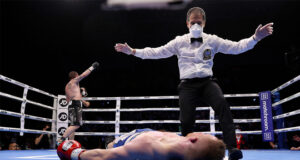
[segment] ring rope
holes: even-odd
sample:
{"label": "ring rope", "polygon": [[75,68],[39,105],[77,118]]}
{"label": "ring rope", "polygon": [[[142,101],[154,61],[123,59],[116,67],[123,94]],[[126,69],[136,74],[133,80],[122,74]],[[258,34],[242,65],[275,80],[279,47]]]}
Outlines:
{"label": "ring rope", "polygon": [[29,129],[11,128],[13,127],[0,127],[0,131],[13,132],[21,132],[28,133],[43,134],[56,134],[56,132],[48,131],[37,130]]}
{"label": "ring rope", "polygon": [[[124,109],[120,109],[120,111],[125,112],[134,112],[151,111],[179,111],[179,108],[128,108]],[[229,108],[232,110],[251,110],[260,109],[260,106],[233,106]],[[83,112],[114,112],[117,110],[115,109],[94,109],[88,108],[90,109],[83,109]],[[196,109],[197,111],[204,110],[209,110],[212,108],[210,107],[197,107]]]}
{"label": "ring rope", "polygon": [[56,120],[52,120],[52,119],[40,117],[31,115],[26,115],[25,113],[25,118],[33,120],[38,120],[46,122],[56,122]]}
{"label": "ring rope", "polygon": [[23,100],[25,99],[12,95],[6,93],[0,92],[0,96],[6,97],[12,99],[17,100],[21,102],[25,101]]}
{"label": "ring rope", "polygon": [[[119,121],[119,124],[157,124],[161,123],[174,124],[178,124],[181,122],[178,120],[140,120],[138,121]],[[261,122],[261,119],[234,119],[233,121],[236,123],[252,123]],[[89,124],[114,124],[117,122],[113,121],[89,121],[85,120],[84,123]],[[196,120],[195,123],[203,123],[207,124],[214,123],[219,123],[219,121],[217,120]]]}
{"label": "ring rope", "polygon": [[296,82],[299,80],[300,80],[300,75],[298,75],[298,76],[289,81],[285,83],[273,90],[271,92],[273,95],[276,91],[277,92],[283,89]]}
{"label": "ring rope", "polygon": [[300,109],[293,111],[279,115],[273,117],[274,121],[275,120],[288,117],[295,115],[300,114]]}
{"label": "ring rope", "polygon": [[[9,98],[20,101],[24,104],[28,103],[52,110],[55,112],[56,108],[32,101],[26,99],[26,95],[28,89],[48,96],[52,97],[57,100],[57,96],[48,93],[11,79],[4,76],[0,75],[0,79],[15,84],[24,88],[23,98],[17,97],[6,93],[0,92],[0,96],[8,97]],[[147,100],[174,99],[178,99],[178,96],[146,96],[142,97],[88,97],[83,100],[98,100],[113,100],[119,102],[122,100]],[[121,124],[138,124],[161,123],[180,123],[180,120],[153,120],[131,121],[118,121],[118,119],[114,121],[84,121],[85,123],[90,124],[112,124],[116,125],[116,123]],[[84,111],[89,112],[93,112],[97,111],[102,112],[117,112],[124,111],[122,112],[143,111],[178,111],[180,108],[125,108],[123,109],[119,108],[117,109],[84,109]],[[56,120],[29,115],[25,115],[23,112],[19,113],[4,110],[0,110],[0,114],[13,116],[18,117],[24,117],[30,119],[45,121],[50,122],[55,122]],[[20,128],[0,127],[0,131],[21,132],[27,133],[58,134],[55,132],[51,132]],[[90,133],[82,132],[76,133],[76,135],[111,135],[124,134],[118,131],[119,132],[94,132]],[[274,93],[300,80],[300,75],[273,90],[270,92]],[[300,96],[300,92],[297,93],[271,105],[275,107],[286,102],[299,97]],[[275,116],[274,115],[273,119],[278,119],[296,115],[300,113],[300,109],[294,111]],[[237,97],[258,97],[258,94],[225,94],[224,97],[228,98]],[[234,110],[238,110],[259,109],[261,106],[232,106],[231,109]],[[274,129],[275,133],[294,131],[300,130],[300,126],[296,126],[298,127],[294,127],[279,129]],[[260,119],[234,119],[235,124],[236,123],[262,122]],[[213,119],[211,120],[196,120],[196,123],[218,123],[218,120]],[[261,134],[261,131],[242,131],[241,134]],[[197,107],[197,110],[211,110],[211,107]],[[210,132],[205,132],[203,133],[216,134],[222,134],[221,130],[215,132],[213,130]]]}
{"label": "ring rope", "polygon": [[[262,134],[262,131],[260,130],[256,130],[254,131],[240,131],[235,133],[240,134],[256,134],[254,135]],[[215,132],[200,132],[202,133],[216,135],[222,135],[222,132],[221,131],[217,131]]]}
{"label": "ring rope", "polygon": [[279,105],[289,101],[296,98],[300,97],[300,92],[297,93],[293,95],[283,99],[277,102],[272,104],[272,107],[275,107]]}
{"label": "ring rope", "polygon": [[15,117],[21,117],[21,113],[18,113],[10,111],[4,110],[0,110],[0,114],[5,115],[7,115]]}
{"label": "ring rope", "polygon": [[[25,118],[34,120],[38,120],[46,122],[56,122],[56,120],[54,120],[47,118],[40,117],[31,115],[25,114]],[[21,117],[22,115],[21,113],[11,112],[12,111],[2,110],[0,108],[0,114],[5,115],[7,115],[17,117]]]}
{"label": "ring rope", "polygon": [[274,132],[277,133],[285,132],[296,131],[300,131],[300,126],[296,126],[296,127],[285,128],[279,129],[275,129]]}
{"label": "ring rope", "polygon": [[252,93],[250,94],[225,94],[224,97],[227,98],[244,97],[257,97],[260,95],[256,93]]}
{"label": "ring rope", "polygon": [[45,108],[51,110],[55,110],[55,108],[51,106],[46,105],[36,102],[30,100],[26,100],[26,102],[31,104]]}
{"label": "ring rope", "polygon": [[[115,132],[75,132],[75,135],[86,136],[112,136],[125,134],[128,132],[121,132],[118,134],[113,133]],[[275,129],[274,132],[277,133],[287,132],[294,131],[298,131],[300,130],[300,126],[296,126],[298,127],[294,127],[279,129]],[[256,130],[252,131],[241,131],[235,133],[242,134],[262,134],[262,131],[260,130]],[[203,133],[210,134],[221,135],[222,133],[221,131],[217,131],[215,132],[201,132]],[[181,134],[180,132],[172,132],[174,133]]]}
{"label": "ring rope", "polygon": [[[140,97],[87,97],[82,98],[83,100],[92,101],[110,100],[118,100],[118,98],[121,100],[159,100],[161,99],[166,100],[173,99],[177,99],[180,97],[178,96],[144,96]],[[247,94],[226,94],[223,96],[227,98],[242,97],[258,97],[259,95],[255,93],[251,93]]]}
{"label": "ring rope", "polygon": [[116,124],[116,121],[93,121],[83,120],[83,123],[86,124]]}
{"label": "ring rope", "polygon": [[121,97],[121,100],[155,100],[166,99],[164,100],[169,99],[177,99],[180,97],[176,96],[145,96],[141,97]]}
{"label": "ring rope", "polygon": [[91,108],[93,109],[90,108],[88,109],[82,109],[83,112],[116,112],[116,109],[97,109]]}
{"label": "ring rope", "polygon": [[17,85],[22,87],[27,88],[33,91],[49,96],[53,98],[57,98],[58,97],[54,95],[38,89],[25,84],[12,79],[4,76],[2,75],[0,75],[0,80],[1,80]]}
{"label": "ring rope", "polygon": [[26,99],[25,99],[12,95],[6,93],[0,92],[0,96],[6,97],[12,99],[17,100],[23,102],[24,102],[38,106],[48,109],[53,110],[54,110],[56,109],[50,106],[46,105],[36,102]]}
{"label": "ring rope", "polygon": [[119,136],[123,134],[124,134],[126,133],[115,134],[115,132],[75,132],[75,135],[82,136],[113,136],[118,135]]}
{"label": "ring rope", "polygon": [[[9,78],[2,75],[0,75],[0,80],[7,81],[5,82],[11,83],[18,86],[23,87],[23,94],[22,98],[20,97],[14,96],[6,93],[0,92],[0,96],[6,97],[11,99],[16,100],[21,102],[21,108],[20,113],[17,114],[12,112],[2,112],[2,114],[12,115],[20,118],[20,128],[18,129],[14,128],[0,129],[0,131],[3,131],[20,132],[20,135],[23,136],[24,132],[27,133],[38,133],[37,130],[30,130],[25,129],[25,119],[40,120],[38,121],[52,122],[51,128],[53,132],[57,127],[56,126],[56,111],[57,113],[56,106],[58,97],[54,95],[22,83]],[[26,106],[27,104],[31,104],[40,107],[52,110],[52,119],[41,117],[31,115],[27,115],[25,114]],[[45,95],[49,97],[53,98],[54,102],[53,101],[53,106],[49,106],[44,104],[29,100],[27,100],[27,95],[29,90],[38,93]],[[56,131],[52,133],[56,134]]]}
{"label": "ring rope", "polygon": [[260,109],[260,106],[231,106],[230,109],[233,110],[253,110]]}
{"label": "ring rope", "polygon": [[[128,133],[126,132],[121,132],[118,134],[113,133],[115,132],[75,132],[75,135],[84,136],[113,136],[118,135],[118,136]],[[242,132],[238,132],[236,133],[247,134],[259,134],[263,133],[260,131],[240,131]],[[217,131],[215,132],[200,132],[202,133],[209,134],[222,135],[222,132],[221,131]],[[181,135],[181,132],[173,132],[171,133],[177,133],[175,134]]]}

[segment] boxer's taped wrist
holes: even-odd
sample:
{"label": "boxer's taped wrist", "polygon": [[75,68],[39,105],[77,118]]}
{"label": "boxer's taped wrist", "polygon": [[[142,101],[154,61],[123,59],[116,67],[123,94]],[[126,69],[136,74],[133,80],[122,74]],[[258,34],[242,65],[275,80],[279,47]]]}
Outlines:
{"label": "boxer's taped wrist", "polygon": [[90,68],[89,66],[89,70],[92,71],[95,69],[92,65]]}
{"label": "boxer's taped wrist", "polygon": [[71,160],[80,160],[80,157],[79,157],[81,153],[85,151],[84,149],[78,148],[74,150],[73,150],[71,154]]}
{"label": "boxer's taped wrist", "polygon": [[132,55],[135,55],[136,51],[135,49],[132,49]]}

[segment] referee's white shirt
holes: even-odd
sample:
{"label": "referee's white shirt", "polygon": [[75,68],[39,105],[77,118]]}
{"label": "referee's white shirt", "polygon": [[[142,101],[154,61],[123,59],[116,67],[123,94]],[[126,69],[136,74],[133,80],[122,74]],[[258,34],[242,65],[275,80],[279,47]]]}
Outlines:
{"label": "referee's white shirt", "polygon": [[220,52],[226,54],[239,54],[249,50],[253,48],[257,42],[253,37],[243,39],[237,42],[232,41],[221,38],[215,35],[213,35],[202,33],[203,43],[197,42],[191,43],[191,37],[189,33],[181,36],[178,36],[174,39],[169,42],[165,45],[160,47],[154,48],[147,47],[143,49],[136,49],[135,56],[144,59],[157,59],[170,57],[176,55],[178,59],[178,64],[180,75],[180,79],[189,79],[198,77],[202,78],[214,75],[213,74],[212,70],[213,64],[213,59],[216,53]]}

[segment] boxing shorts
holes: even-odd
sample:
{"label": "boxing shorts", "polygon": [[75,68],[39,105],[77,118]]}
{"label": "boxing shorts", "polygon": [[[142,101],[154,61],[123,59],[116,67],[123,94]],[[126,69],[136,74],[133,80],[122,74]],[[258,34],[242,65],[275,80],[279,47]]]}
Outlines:
{"label": "boxing shorts", "polygon": [[72,100],[71,103],[68,108],[70,124],[72,126],[81,126],[83,124],[82,119],[82,102],[79,100]]}
{"label": "boxing shorts", "polygon": [[124,145],[131,141],[135,138],[142,133],[150,131],[154,131],[154,130],[147,128],[145,129],[137,129],[123,135],[115,139],[114,142],[113,148],[119,147]]}

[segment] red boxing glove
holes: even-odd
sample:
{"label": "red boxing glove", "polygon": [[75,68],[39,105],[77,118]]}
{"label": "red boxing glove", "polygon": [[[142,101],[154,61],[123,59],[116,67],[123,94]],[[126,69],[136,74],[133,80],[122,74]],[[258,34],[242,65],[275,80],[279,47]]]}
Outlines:
{"label": "red boxing glove", "polygon": [[57,149],[57,153],[60,159],[63,160],[78,160],[81,153],[85,151],[86,150],[81,149],[81,144],[78,142],[74,140],[67,140],[65,141],[59,145]]}

